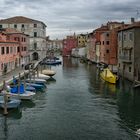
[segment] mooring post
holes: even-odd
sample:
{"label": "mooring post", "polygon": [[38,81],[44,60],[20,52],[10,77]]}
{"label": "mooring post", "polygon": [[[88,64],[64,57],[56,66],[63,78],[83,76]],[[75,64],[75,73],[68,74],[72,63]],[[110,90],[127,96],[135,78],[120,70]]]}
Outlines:
{"label": "mooring post", "polygon": [[18,95],[20,95],[20,79],[21,77],[19,72],[19,76],[18,85]]}
{"label": "mooring post", "polygon": [[37,77],[39,77],[39,68],[37,66]]}
{"label": "mooring post", "polygon": [[7,115],[8,114],[7,107],[7,101],[6,88],[6,84],[4,80],[3,83],[3,92],[4,96],[3,94],[4,98],[4,115]]}
{"label": "mooring post", "polygon": [[26,81],[26,75],[24,71],[24,89],[26,89],[26,84],[25,79]]}

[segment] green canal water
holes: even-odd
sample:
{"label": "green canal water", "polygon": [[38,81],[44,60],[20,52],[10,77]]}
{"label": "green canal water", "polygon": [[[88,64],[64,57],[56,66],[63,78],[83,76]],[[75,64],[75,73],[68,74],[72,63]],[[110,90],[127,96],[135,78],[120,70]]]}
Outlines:
{"label": "green canal water", "polygon": [[78,59],[72,58],[63,58],[63,64],[52,68],[56,73],[55,78],[48,81],[47,88],[44,92],[38,92],[32,101],[24,101],[19,109],[9,110],[9,114],[6,117],[2,115],[3,110],[0,110],[0,140],[136,140],[138,139],[135,134],[135,132],[140,126],[140,88],[134,91],[130,82],[121,80],[115,85],[109,84],[100,79],[99,75],[99,71],[97,70],[95,65],[89,65],[80,63]]}

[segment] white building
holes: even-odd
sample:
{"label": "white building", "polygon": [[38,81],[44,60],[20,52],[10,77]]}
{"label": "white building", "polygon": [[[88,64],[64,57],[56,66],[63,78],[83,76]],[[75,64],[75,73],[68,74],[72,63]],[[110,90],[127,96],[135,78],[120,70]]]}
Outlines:
{"label": "white building", "polygon": [[46,56],[47,47],[46,42],[46,27],[47,27],[43,22],[36,20],[21,16],[18,16],[14,17],[1,20],[0,21],[0,28],[13,28],[18,30],[24,33],[25,34],[29,35],[29,47],[30,59],[33,60],[37,60]]}

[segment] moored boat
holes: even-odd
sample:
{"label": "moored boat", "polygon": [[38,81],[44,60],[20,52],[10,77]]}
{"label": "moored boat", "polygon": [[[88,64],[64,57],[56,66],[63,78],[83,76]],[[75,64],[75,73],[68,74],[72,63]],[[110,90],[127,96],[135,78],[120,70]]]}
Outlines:
{"label": "moored boat", "polygon": [[[20,105],[21,101],[22,100],[16,99],[12,99],[14,98],[7,97],[8,99],[7,100],[6,107],[9,109],[16,108]],[[3,96],[0,96],[0,108],[4,108],[5,105],[4,98]]]}
{"label": "moored boat", "polygon": [[24,100],[24,99],[27,100],[32,100],[32,99],[36,93],[34,92],[28,91],[24,89],[24,85],[22,84],[21,84],[19,89],[18,86],[14,86],[14,87],[7,86],[8,90],[9,88],[8,95],[9,95],[15,98],[21,99]]}
{"label": "moored boat", "polygon": [[56,72],[52,70],[46,69],[47,70],[43,70],[42,73],[43,74],[47,75],[52,77],[53,76],[57,73]]}
{"label": "moored boat", "polygon": [[44,85],[32,83],[26,83],[27,86],[31,86],[35,88],[36,90],[39,89],[43,89],[44,87]]}
{"label": "moored boat", "polygon": [[47,80],[51,77],[50,76],[43,74],[39,73],[38,76],[36,73],[35,78],[37,78]]}
{"label": "moored boat", "polygon": [[46,82],[46,80],[37,78],[29,78],[25,80],[27,81],[26,82],[32,83],[41,84],[45,86]]}
{"label": "moored boat", "polygon": [[101,72],[100,74],[101,78],[110,83],[115,84],[117,80],[117,75],[113,74],[109,69],[110,68],[104,68]]}

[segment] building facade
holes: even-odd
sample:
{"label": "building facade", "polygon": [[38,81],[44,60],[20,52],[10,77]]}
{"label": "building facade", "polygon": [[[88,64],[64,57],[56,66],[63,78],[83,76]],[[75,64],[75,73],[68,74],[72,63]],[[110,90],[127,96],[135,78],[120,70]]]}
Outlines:
{"label": "building facade", "polygon": [[14,31],[10,29],[0,29],[0,75],[5,74],[10,71],[15,69],[16,67],[20,67],[23,61],[27,62],[28,60],[28,53],[27,48],[28,36],[27,36],[24,34],[17,31]]}
{"label": "building facade", "polygon": [[29,35],[29,45],[30,59],[33,60],[37,60],[46,56],[47,47],[46,42],[46,26],[43,22],[36,20],[21,16],[18,16],[14,17],[1,20],[0,21],[0,28],[13,28],[18,30],[19,31],[23,32],[25,34]]}
{"label": "building facade", "polygon": [[137,22],[123,28],[118,31],[118,72],[122,77],[126,78],[131,81],[137,80],[140,81],[140,55],[139,57],[140,51],[140,22]]}
{"label": "building facade", "polygon": [[67,36],[66,39],[63,40],[63,44],[62,55],[65,56],[71,56],[72,52],[72,49],[77,47],[77,39],[75,35],[71,36]]}

